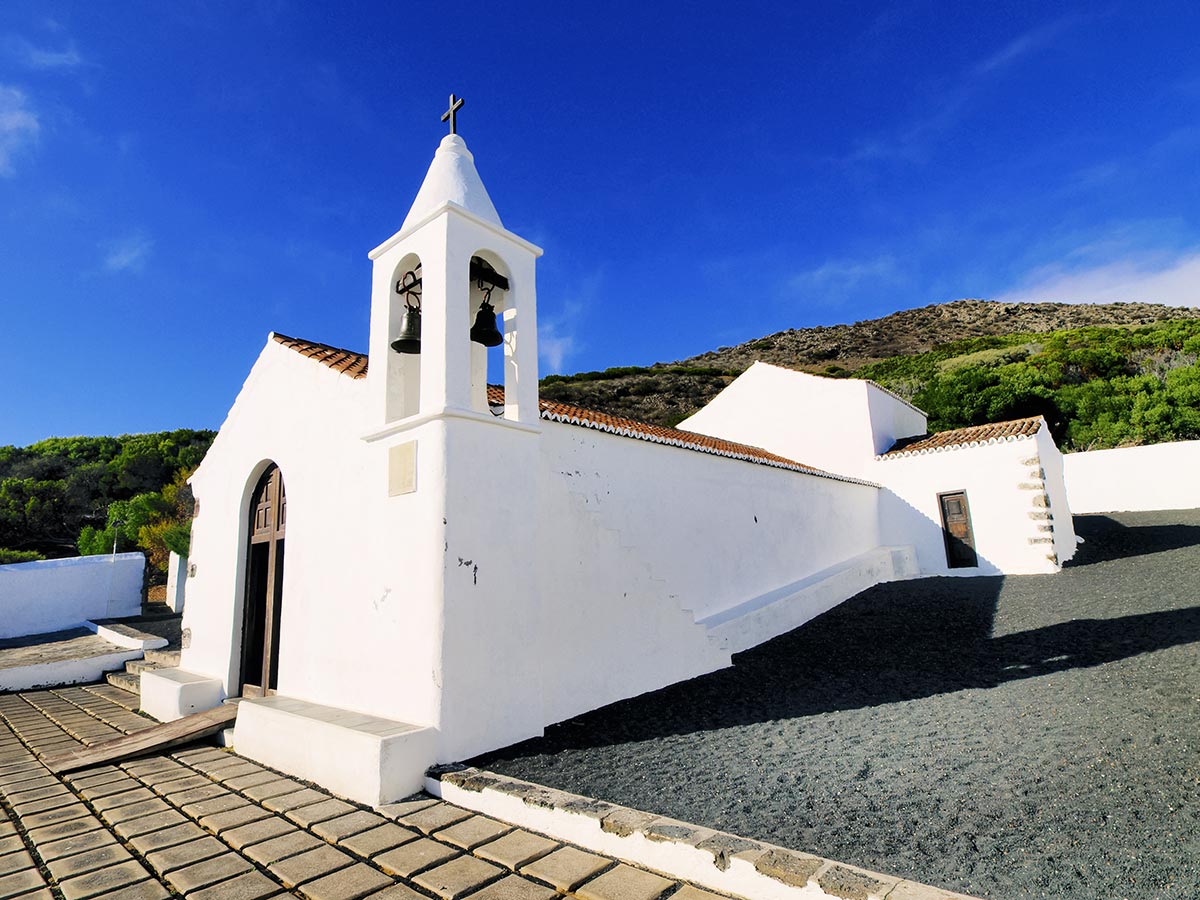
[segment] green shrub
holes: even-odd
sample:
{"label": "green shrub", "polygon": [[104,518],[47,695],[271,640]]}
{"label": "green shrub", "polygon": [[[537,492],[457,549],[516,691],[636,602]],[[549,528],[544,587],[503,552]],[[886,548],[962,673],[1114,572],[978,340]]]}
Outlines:
{"label": "green shrub", "polygon": [[13,550],[5,548],[0,548],[0,565],[19,563],[44,560],[44,556],[36,551],[18,550]]}

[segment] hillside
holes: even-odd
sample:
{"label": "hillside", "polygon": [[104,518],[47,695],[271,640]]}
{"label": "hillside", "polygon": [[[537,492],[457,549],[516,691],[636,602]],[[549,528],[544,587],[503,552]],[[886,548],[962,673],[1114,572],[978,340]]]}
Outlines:
{"label": "hillside", "polygon": [[[979,300],[963,300],[897,312],[885,317],[851,324],[787,330],[732,347],[723,347],[685,360],[646,367],[627,367],[567,376],[550,376],[543,380],[542,396],[651,422],[673,425],[704,405],[745,368],[757,360],[809,372],[840,377],[859,374],[885,383],[914,400],[922,388],[905,373],[876,369],[883,361],[931,352],[940,347],[974,339],[984,341],[973,349],[985,349],[989,339],[1018,335],[1040,335],[1084,328],[1126,329],[1168,320],[1186,319],[1200,322],[1200,309],[1137,303],[1096,304],[1002,303]],[[955,427],[931,417],[931,427]],[[1132,363],[1127,374],[1137,374],[1137,362]]]}

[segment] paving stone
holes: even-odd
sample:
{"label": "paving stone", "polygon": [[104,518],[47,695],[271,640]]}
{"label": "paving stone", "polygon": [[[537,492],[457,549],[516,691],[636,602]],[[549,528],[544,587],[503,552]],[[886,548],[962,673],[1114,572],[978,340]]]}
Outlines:
{"label": "paving stone", "polygon": [[[27,834],[36,846],[73,835],[103,829],[103,824],[97,819],[91,816],[35,828],[31,827]],[[24,822],[25,826],[29,827],[28,822]]]}
{"label": "paving stone", "polygon": [[652,873],[623,864],[618,865],[576,889],[575,893],[582,900],[656,900],[669,889],[676,887],[676,882]]}
{"label": "paving stone", "polygon": [[207,836],[205,831],[189,821],[185,823],[162,830],[140,835],[129,840],[129,844],[140,854],[146,855],[154,851],[191,841],[195,841]]}
{"label": "paving stone", "polygon": [[564,892],[571,891],[580,884],[594,876],[610,865],[611,861],[602,857],[571,847],[563,847],[521,868],[521,874],[525,874],[547,883]]}
{"label": "paving stone", "polygon": [[366,900],[427,900],[427,896],[416,891],[403,884],[397,883],[390,887],[369,896]]}
{"label": "paving stone", "polygon": [[15,807],[45,799],[50,799],[64,795],[73,796],[72,791],[60,783],[45,785],[38,783],[35,787],[25,790],[6,792],[7,799]]}
{"label": "paving stone", "polygon": [[189,893],[188,900],[262,900],[280,893],[282,889],[278,884],[266,876],[256,871],[251,871],[210,887]]}
{"label": "paving stone", "polygon": [[269,865],[278,861],[325,845],[322,841],[303,831],[298,829],[289,834],[247,847],[244,852],[245,856],[263,865]]}
{"label": "paving stone", "polygon": [[166,876],[167,881],[178,891],[186,893],[221,883],[234,877],[253,870],[253,866],[240,856],[229,851],[223,855],[214,857],[174,871]]}
{"label": "paving stone", "polygon": [[474,849],[474,854],[484,859],[499,863],[515,871],[531,861],[546,855],[561,845],[556,842],[524,830],[516,830],[496,840],[480,846]]}
{"label": "paving stone", "polygon": [[60,882],[58,886],[66,900],[81,900],[141,882],[148,878],[149,874],[141,864],[135,861],[128,861]]}
{"label": "paving stone", "polygon": [[148,879],[131,885],[126,885],[100,896],[97,900],[168,900],[172,894],[160,882],[153,878]]}
{"label": "paving stone", "polygon": [[23,869],[36,868],[35,862],[24,848],[0,856],[0,876],[8,875]]}
{"label": "paving stone", "polygon": [[118,780],[89,786],[79,789],[79,793],[86,799],[90,801],[95,801],[101,798],[122,793],[141,788],[141,783],[127,775]]}
{"label": "paving stone", "polygon": [[248,788],[273,782],[280,779],[279,774],[266,770],[247,774],[243,776],[231,777],[222,780],[225,785],[232,789],[244,792]]}
{"label": "paving stone", "polygon": [[220,834],[222,839],[237,850],[296,831],[297,827],[293,824],[277,816],[271,816],[260,820],[229,829]]}
{"label": "paving stone", "polygon": [[108,810],[103,813],[103,817],[109,824],[114,825],[128,821],[139,819],[172,811],[164,800],[156,797],[151,799]]}
{"label": "paving stone", "polygon": [[19,835],[13,834],[0,838],[0,854],[5,854],[24,849],[25,845],[23,840]]}
{"label": "paving stone", "polygon": [[275,812],[283,812],[300,807],[317,803],[331,798],[329,794],[309,788],[302,789],[270,797],[263,800],[262,805]]}
{"label": "paving stone", "polygon": [[426,838],[420,838],[373,857],[372,862],[389,874],[406,878],[421,870],[443,863],[460,854],[456,849]]}
{"label": "paving stone", "polygon": [[0,898],[9,898],[25,894],[36,889],[45,887],[45,882],[36,868],[30,868],[0,878]]}
{"label": "paving stone", "polygon": [[88,798],[96,810],[102,813],[107,810],[156,798],[154,794],[143,786],[136,789],[97,798]]}
{"label": "paving stone", "polygon": [[317,823],[312,827],[312,831],[318,835],[332,842],[339,843],[344,839],[384,824],[385,820],[381,817],[367,811],[357,810],[348,814]]}
{"label": "paving stone", "polygon": [[562,895],[549,888],[516,875],[511,874],[485,887],[470,896],[470,900],[554,900]]}
{"label": "paving stone", "polygon": [[433,892],[446,900],[456,900],[476,890],[488,882],[495,880],[503,874],[503,870],[492,864],[468,855],[462,855],[446,863],[416,875],[413,880],[416,884]]}
{"label": "paving stone", "polygon": [[59,808],[77,802],[77,796],[68,790],[61,794],[25,803],[21,802],[12,804],[19,817]]}
{"label": "paving stone", "polygon": [[226,783],[232,779],[239,778],[257,773],[263,773],[267,771],[257,764],[239,758],[237,764],[222,768],[215,772],[211,773],[211,777],[220,782]]}
{"label": "paving stone", "polygon": [[19,895],[19,900],[57,900],[49,887],[44,887],[31,893],[23,893]]}
{"label": "paving stone", "polygon": [[447,803],[439,802],[433,805],[425,807],[397,818],[400,824],[415,828],[425,834],[429,834],[470,817],[472,813],[466,810]]}
{"label": "paving stone", "polygon": [[355,811],[355,807],[348,803],[331,798],[314,804],[286,811],[284,816],[305,827],[310,827],[318,823],[346,815]]}
{"label": "paving stone", "polygon": [[353,861],[350,856],[328,845],[323,844],[311,850],[270,864],[268,868],[287,888],[292,888],[349,866]]}
{"label": "paving stone", "polygon": [[168,810],[120,822],[114,825],[114,830],[126,840],[148,833],[167,829],[186,822],[186,818],[180,813],[172,808]]}
{"label": "paving stone", "polygon": [[37,850],[43,861],[48,863],[59,858],[69,856],[89,850],[116,843],[115,839],[107,830],[99,829],[37,846]]}
{"label": "paving stone", "polygon": [[442,802],[435,798],[429,797],[422,797],[403,801],[377,807],[377,812],[389,818],[395,819],[432,806]]}
{"label": "paving stone", "polygon": [[349,867],[309,882],[302,886],[301,891],[312,900],[357,900],[393,884],[393,880],[367,865],[360,863],[355,863]]}
{"label": "paving stone", "polygon": [[197,788],[213,784],[213,782],[204,776],[195,773],[190,770],[186,770],[178,778],[173,775],[166,776],[159,780],[147,779],[147,783],[151,785],[156,792],[165,796],[182,793]]}
{"label": "paving stone", "polygon": [[240,795],[232,792],[226,792],[220,795],[181,806],[182,810],[188,817],[196,818],[215,813],[224,812],[251,805],[249,801]]}
{"label": "paving stone", "polygon": [[247,804],[245,806],[201,817],[199,821],[202,826],[218,834],[222,834],[231,829],[270,817],[271,813],[253,804]]}
{"label": "paving stone", "polygon": [[470,851],[480,845],[488,842],[512,830],[512,826],[497,821],[486,816],[476,815],[436,833],[436,838]]}
{"label": "paving stone", "polygon": [[227,853],[229,849],[222,842],[211,836],[207,836],[176,845],[172,847],[152,852],[146,855],[146,860],[156,872],[164,875],[181,868]]}
{"label": "paving stone", "polygon": [[349,849],[362,856],[369,858],[374,855],[417,839],[420,835],[391,823],[386,823],[378,827],[339,841],[339,845]]}
{"label": "paving stone", "polygon": [[112,843],[77,854],[61,858],[47,863],[47,867],[56,880],[62,882],[74,877],[134,859],[120,844]]}
{"label": "paving stone", "polygon": [[[275,774],[274,780],[260,783],[244,788],[238,788],[242,793],[254,800],[261,802],[269,798],[301,790],[304,786],[293,780]],[[234,787],[231,783],[228,787]]]}
{"label": "paving stone", "polygon": [[22,823],[27,830],[32,830],[48,825],[52,825],[84,817],[92,818],[90,810],[81,803],[35,814],[22,818]]}
{"label": "paving stone", "polygon": [[147,758],[137,759],[121,764],[120,768],[125,771],[138,777],[157,775],[165,772],[182,771],[189,771],[186,766],[170,758],[161,756],[153,756]]}
{"label": "paving stone", "polygon": [[180,792],[170,791],[165,795],[170,802],[182,808],[199,802],[217,797],[231,795],[230,791],[223,786],[210,782],[208,784],[196,787]]}

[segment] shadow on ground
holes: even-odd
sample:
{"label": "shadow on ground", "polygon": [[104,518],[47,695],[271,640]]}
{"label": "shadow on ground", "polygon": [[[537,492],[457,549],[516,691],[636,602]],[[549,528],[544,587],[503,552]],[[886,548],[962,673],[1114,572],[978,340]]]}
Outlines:
{"label": "shadow on ground", "polygon": [[1066,566],[1073,568],[1200,545],[1200,526],[1179,523],[1128,525],[1108,515],[1075,516],[1074,525],[1077,536],[1084,539],[1075,556]]}
{"label": "shadow on ground", "polygon": [[[482,757],[474,762],[484,767],[499,758],[603,746],[883,705],[969,689],[984,689],[1076,668],[1093,667],[1144,653],[1200,641],[1200,605],[1104,618],[1078,618],[994,637],[993,626],[1005,576],[967,578],[928,578],[875,586],[802,627],[734,657],[734,667],[605,707],[548,728],[544,736]],[[1108,516],[1077,517],[1076,528],[1085,539],[1073,568],[1200,544],[1200,525],[1126,525]],[[1025,576],[1050,582],[1065,576]]]}

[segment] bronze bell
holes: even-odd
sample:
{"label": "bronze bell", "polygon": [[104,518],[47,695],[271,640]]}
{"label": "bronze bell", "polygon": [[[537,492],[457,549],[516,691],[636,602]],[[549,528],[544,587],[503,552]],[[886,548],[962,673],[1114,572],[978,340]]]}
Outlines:
{"label": "bronze bell", "polygon": [[403,354],[419,354],[421,350],[421,313],[419,308],[406,306],[401,322],[400,331],[397,339],[391,343],[392,349]]}
{"label": "bronze bell", "polygon": [[470,330],[470,339],[474,342],[490,347],[499,346],[503,341],[503,335],[498,329],[496,323],[496,314],[490,302],[486,300],[481,305],[475,321]]}

